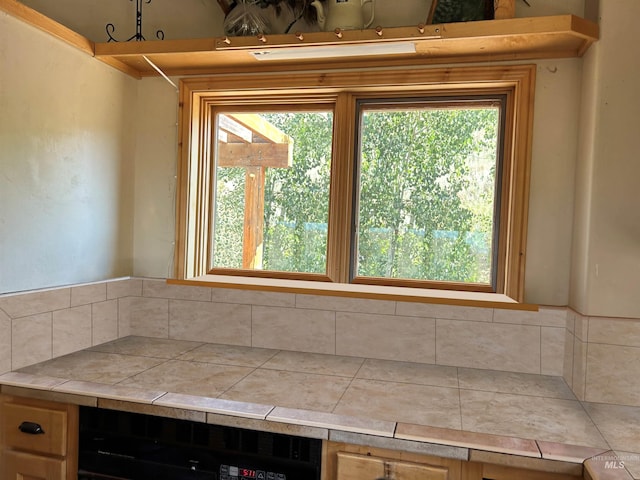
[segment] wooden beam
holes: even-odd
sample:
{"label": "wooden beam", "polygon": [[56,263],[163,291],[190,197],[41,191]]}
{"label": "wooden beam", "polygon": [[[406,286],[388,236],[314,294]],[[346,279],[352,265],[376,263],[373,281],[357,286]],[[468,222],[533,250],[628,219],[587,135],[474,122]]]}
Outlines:
{"label": "wooden beam", "polygon": [[263,230],[264,222],[264,199],[265,167],[259,167],[254,166],[246,168],[245,179],[245,206],[244,223],[243,246],[243,269],[262,269],[262,263]]}
{"label": "wooden beam", "polygon": [[515,0],[494,0],[494,19],[509,19],[515,17]]}
{"label": "wooden beam", "polygon": [[217,151],[217,167],[255,167],[290,168],[293,163],[293,150],[292,145],[288,144],[255,143],[251,144],[238,143],[219,143]]}
{"label": "wooden beam", "polygon": [[238,137],[243,141],[249,143],[253,142],[253,132],[233,119],[230,115],[224,115],[222,114],[218,116],[218,126],[219,130],[222,130],[232,134]]}
{"label": "wooden beam", "polygon": [[258,114],[230,114],[229,116],[246,127],[248,128],[261,137],[273,143],[292,144],[294,140]]}

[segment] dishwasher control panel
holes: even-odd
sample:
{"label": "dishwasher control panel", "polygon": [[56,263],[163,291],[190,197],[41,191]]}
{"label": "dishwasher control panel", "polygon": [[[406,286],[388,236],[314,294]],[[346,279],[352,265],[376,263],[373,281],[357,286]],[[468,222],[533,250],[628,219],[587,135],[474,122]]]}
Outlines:
{"label": "dishwasher control panel", "polygon": [[224,464],[220,466],[220,480],[287,480],[286,474],[263,470],[259,470]]}

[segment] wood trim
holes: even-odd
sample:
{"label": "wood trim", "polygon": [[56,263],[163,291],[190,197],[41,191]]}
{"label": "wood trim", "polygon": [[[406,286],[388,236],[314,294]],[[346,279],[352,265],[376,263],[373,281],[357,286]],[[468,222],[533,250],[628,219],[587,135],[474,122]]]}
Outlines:
{"label": "wood trim", "polygon": [[386,300],[402,302],[486,308],[521,311],[530,311],[535,312],[539,310],[538,305],[533,304],[475,299],[465,299],[461,294],[458,298],[421,295],[412,295],[405,290],[398,288],[397,293],[366,292],[345,290],[339,283],[323,283],[332,287],[320,289],[308,286],[308,282],[289,282],[285,285],[271,284],[257,284],[249,282],[236,282],[230,277],[229,281],[218,279],[214,281],[203,278],[196,279],[167,279],[167,283],[171,285],[196,286],[201,286],[213,288],[227,288],[231,289],[264,292],[304,294],[309,295],[377,300]]}
{"label": "wood trim", "polygon": [[283,271],[267,271],[254,269],[212,268],[206,273],[209,275],[232,276],[288,280],[295,280],[319,282],[333,282],[334,280],[327,275],[314,273],[285,272]]}
{"label": "wood trim", "polygon": [[[424,65],[575,57],[581,57],[599,37],[599,28],[596,23],[571,15],[501,19],[428,26],[384,28],[382,39],[375,29],[347,31],[339,42],[332,32],[306,32],[302,41],[293,34],[269,36],[267,45],[252,37],[233,37],[232,44],[228,46],[226,37],[136,42],[94,42],[16,0],[0,0],[0,10],[5,12],[95,57],[99,60],[135,78],[160,75],[143,57],[147,57],[166,74],[170,76],[252,72],[280,72],[284,70],[307,70],[311,68],[329,71],[358,65],[362,68],[392,66],[410,66],[418,62]],[[377,43],[385,41],[413,41],[416,45],[416,53],[404,55],[383,55],[375,57],[350,57],[319,60],[290,60],[270,62],[259,62],[246,52],[251,49],[277,48],[287,46],[310,48],[320,45],[366,43]]]}
{"label": "wood trim", "polygon": [[[524,299],[525,261],[535,75],[535,65],[483,66],[429,69],[417,64],[413,69],[354,69],[330,73],[306,72],[288,72],[278,75],[224,75],[206,78],[192,78],[181,81],[181,131],[188,135],[189,151],[194,160],[188,189],[179,188],[178,215],[186,215],[187,205],[195,211],[195,223],[180,219],[176,253],[187,259],[177,258],[177,277],[183,280],[205,274],[209,245],[204,239],[209,236],[208,205],[211,193],[206,184],[210,175],[210,138],[212,106],[232,104],[237,98],[249,105],[295,105],[306,100],[321,103],[336,101],[333,154],[334,160],[331,188],[327,276],[331,281],[348,283],[353,192],[353,151],[355,139],[355,98],[360,96],[391,95],[418,95],[435,92],[439,95],[507,93],[507,123],[504,159],[499,239],[498,291],[520,302]],[[182,185],[187,175],[184,170],[190,161],[182,142],[178,183]],[[466,285],[459,290],[487,291],[486,286]],[[431,282],[418,284],[402,282],[402,286],[442,286]]]}
{"label": "wood trim", "polygon": [[452,93],[465,91],[474,86],[486,88],[505,88],[505,84],[518,82],[536,66],[530,65],[510,65],[455,67],[429,68],[420,62],[414,62],[411,68],[396,68],[384,69],[372,68],[358,68],[326,73],[313,70],[306,72],[293,72],[287,71],[272,75],[264,76],[261,72],[253,74],[223,75],[208,77],[197,77],[184,79],[181,83],[193,93],[213,96],[224,95],[231,91],[234,96],[240,94],[249,101],[251,97],[259,98],[263,95],[268,95],[273,101],[288,102],[287,96],[307,94],[320,95],[331,93],[335,95],[342,92],[368,93],[385,92],[390,94],[410,89],[423,92],[437,90]]}
{"label": "wood trim", "polygon": [[130,76],[136,79],[141,79],[142,77],[139,70],[115,58],[103,58],[105,59],[100,59],[102,62]]}
{"label": "wood trim", "polygon": [[47,33],[88,54],[94,57],[95,43],[61,24],[38,12],[16,0],[0,0],[0,9],[14,17]]}
{"label": "wood trim", "polygon": [[490,285],[482,284],[429,281],[406,279],[387,278],[381,277],[355,277],[351,282],[355,284],[366,285],[395,286],[409,288],[419,288],[462,291],[475,292],[495,293]]}
{"label": "wood trim", "polygon": [[512,168],[511,177],[509,181],[508,204],[512,211],[502,220],[507,222],[508,236],[507,244],[511,250],[507,254],[504,293],[518,301],[524,301],[524,289],[526,258],[526,243],[527,239],[531,160],[536,68],[532,65],[527,72],[520,77],[516,83],[513,99],[515,103],[514,107],[513,132],[514,138],[512,143],[511,162]]}
{"label": "wood trim", "polygon": [[[191,126],[189,122],[185,122],[180,120],[177,135],[177,153],[178,155],[176,171],[176,204],[175,215],[176,235],[174,253],[174,276],[178,278],[187,278],[194,275],[187,270],[187,250],[188,198],[188,190],[186,181],[188,174],[190,160],[189,149],[185,142],[188,142],[190,137],[189,130]],[[187,115],[191,117],[190,109],[191,103],[190,96],[190,92],[187,88],[183,88],[182,81],[180,81],[178,110],[177,114],[179,119],[183,119]],[[185,108],[189,110],[188,114],[185,112]]]}
{"label": "wood trim", "polygon": [[[222,37],[203,39],[175,40],[119,43],[99,43],[95,45],[96,57],[101,60],[113,59],[130,66],[142,76],[157,76],[157,72],[141,58],[144,54],[167,75],[197,75],[227,73],[274,72],[315,68],[325,72],[359,65],[362,69],[374,66],[408,66],[418,62],[432,65],[471,62],[492,62],[506,60],[579,57],[599,38],[598,24],[572,15],[543,16],[430,25],[384,28],[380,37],[375,29],[347,31],[339,38],[332,32],[308,32],[300,39],[294,34],[268,35],[266,44],[253,37]],[[249,52],[258,49],[298,48],[310,51],[319,46],[336,45],[373,44],[391,41],[406,41],[415,43],[417,52],[397,55],[342,57],[315,59],[302,58],[290,60],[258,61]]]}
{"label": "wood trim", "polygon": [[[352,180],[354,168],[353,153],[353,147],[355,140],[355,99],[353,94],[345,93],[338,97],[335,108],[334,127],[333,159],[330,192],[330,203],[328,233],[327,274],[336,282],[348,284],[350,266],[351,230],[353,210],[353,192],[354,188]],[[341,124],[342,128],[336,126]]]}

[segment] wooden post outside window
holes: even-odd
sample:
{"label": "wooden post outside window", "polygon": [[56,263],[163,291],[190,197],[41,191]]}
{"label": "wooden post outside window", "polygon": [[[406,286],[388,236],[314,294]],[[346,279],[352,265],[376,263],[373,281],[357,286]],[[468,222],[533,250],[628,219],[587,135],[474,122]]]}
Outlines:
{"label": "wooden post outside window", "polygon": [[218,136],[217,167],[241,167],[245,169],[245,194],[242,269],[261,269],[264,219],[264,189],[267,168],[288,168],[292,166],[293,156],[293,139],[276,128],[257,114],[220,114],[218,118]]}
{"label": "wooden post outside window", "polygon": [[515,17],[515,0],[494,0],[494,19],[509,19]]}

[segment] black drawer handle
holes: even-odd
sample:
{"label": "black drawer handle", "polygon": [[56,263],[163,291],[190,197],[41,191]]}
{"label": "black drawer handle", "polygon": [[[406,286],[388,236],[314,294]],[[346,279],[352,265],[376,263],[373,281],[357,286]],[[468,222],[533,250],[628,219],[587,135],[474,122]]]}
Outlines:
{"label": "black drawer handle", "polygon": [[25,421],[20,424],[18,428],[21,432],[34,435],[41,434],[45,433],[41,426],[38,423]]}

